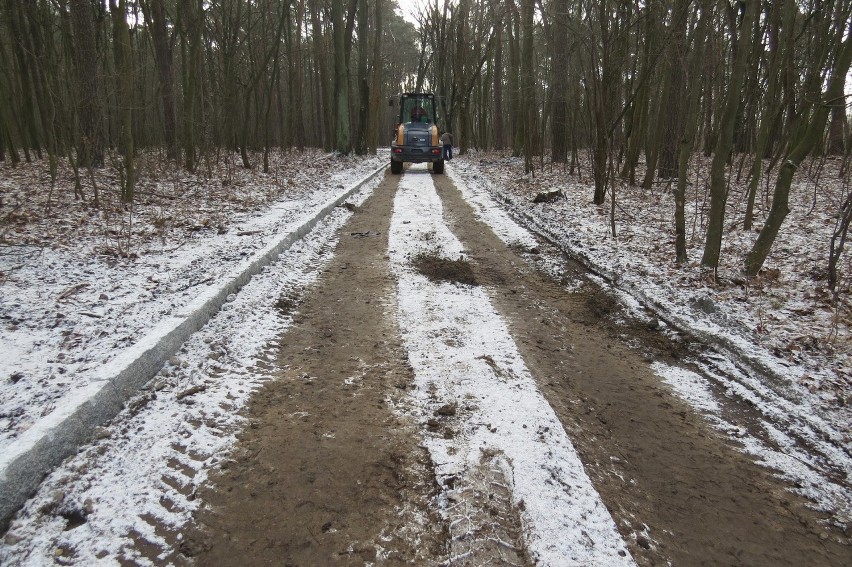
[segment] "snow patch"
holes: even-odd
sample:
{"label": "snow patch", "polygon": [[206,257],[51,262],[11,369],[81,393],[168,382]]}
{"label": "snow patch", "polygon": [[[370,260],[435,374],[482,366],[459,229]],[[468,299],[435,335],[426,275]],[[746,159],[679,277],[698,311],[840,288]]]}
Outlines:
{"label": "snow patch", "polygon": [[428,435],[426,443],[440,477],[457,476],[463,479],[466,470],[477,467],[484,454],[501,454],[510,465],[514,503],[521,513],[525,543],[533,559],[542,565],[634,565],[611,517],[594,488],[557,416],[538,390],[505,325],[481,288],[447,283],[433,283],[411,269],[410,259],[424,250],[439,250],[446,258],[456,259],[464,250],[442,219],[441,202],[426,170],[412,167],[402,178],[395,202],[389,237],[391,265],[398,279],[398,313],[405,346],[416,375],[417,390],[414,396],[424,423],[447,405],[457,404],[443,434]]}
{"label": "snow patch", "polygon": [[[337,232],[352,213],[337,207],[311,232],[253,278],[203,328],[192,336],[141,393],[127,401],[126,409],[96,434],[99,438],[51,473],[13,521],[4,542],[0,540],[0,564],[38,567],[58,561],[63,565],[124,564],[148,565],[169,563],[183,537],[182,532],[201,502],[195,499],[196,488],[205,482],[209,471],[225,461],[244,419],[238,414],[253,392],[271,378],[276,366],[277,338],[291,325],[291,314],[283,313],[275,306],[280,296],[297,297],[316,280],[333,253]],[[350,200],[360,205],[378,183],[378,179]],[[66,516],[83,522],[73,527]]]}

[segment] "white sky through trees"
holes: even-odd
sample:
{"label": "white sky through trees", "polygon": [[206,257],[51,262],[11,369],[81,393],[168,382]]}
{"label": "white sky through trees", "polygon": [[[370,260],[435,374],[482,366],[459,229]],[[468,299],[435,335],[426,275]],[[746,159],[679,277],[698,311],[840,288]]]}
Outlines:
{"label": "white sky through trees", "polygon": [[397,11],[404,19],[416,25],[417,23],[415,16],[420,6],[425,3],[425,0],[395,0],[399,7]]}

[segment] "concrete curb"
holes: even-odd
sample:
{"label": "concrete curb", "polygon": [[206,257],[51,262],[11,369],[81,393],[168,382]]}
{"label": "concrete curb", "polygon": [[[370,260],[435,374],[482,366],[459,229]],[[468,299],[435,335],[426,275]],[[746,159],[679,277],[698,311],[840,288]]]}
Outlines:
{"label": "concrete curb", "polygon": [[77,391],[73,399],[63,401],[63,406],[33,426],[8,447],[0,459],[0,533],[6,530],[12,517],[36,490],[45,476],[81,446],[91,440],[94,428],[107,422],[121,411],[125,402],[152,378],[191,335],[204,326],[226,301],[228,296],[239,291],[255,275],[315,227],[317,223],[357,191],[380,175],[388,166],[383,165],[329,201],[296,228],[257,252],[245,262],[230,272],[219,287],[205,291],[185,308],[182,314],[166,318],[139,341],[103,367],[87,386]]}

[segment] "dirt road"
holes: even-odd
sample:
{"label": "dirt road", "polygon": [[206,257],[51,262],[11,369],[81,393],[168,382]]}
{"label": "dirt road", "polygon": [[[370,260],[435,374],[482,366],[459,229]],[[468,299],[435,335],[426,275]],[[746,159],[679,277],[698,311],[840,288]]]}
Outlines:
{"label": "dirt road", "polygon": [[442,557],[447,530],[429,501],[437,490],[428,453],[419,447],[416,423],[407,423],[393,412],[394,404],[405,397],[413,379],[392,313],[393,282],[387,266],[387,237],[397,179],[389,176],[345,227],[334,259],[303,304],[288,306],[299,311],[292,329],[283,337],[279,358],[288,371],[257,394],[248,411],[252,426],[245,431],[233,463],[217,477],[216,486],[201,495],[215,510],[198,519],[207,527],[198,556],[199,565],[246,565],[247,558],[255,565],[323,565],[335,562],[357,565],[375,561],[379,545],[391,564],[432,564]]}
{"label": "dirt road", "polygon": [[[197,518],[199,531],[189,537],[182,550],[200,565],[433,565],[448,562],[452,529],[436,506],[449,487],[438,485],[429,453],[422,446],[424,430],[404,412],[414,380],[395,318],[395,282],[388,263],[388,234],[399,177],[388,176],[344,228],[336,254],[315,288],[297,305],[282,301],[282,308],[296,311],[296,324],[283,336],[278,357],[286,371],[256,394],[247,411],[249,423],[229,463],[198,496],[210,505]],[[590,284],[567,287],[534,269],[535,254],[507,248],[475,215],[446,176],[433,176],[448,225],[464,245],[477,277],[508,324],[526,365],[563,424],[638,565],[848,565],[852,557],[847,537],[822,528],[819,515],[711,428],[703,419],[670,392],[648,366],[655,357],[674,362],[687,346],[667,341],[652,329],[616,325],[606,315],[617,307]],[[456,564],[529,564],[515,514],[501,514],[500,543]],[[586,281],[577,268],[568,268],[567,277],[576,284]],[[488,497],[514,504],[510,496],[495,493]]]}

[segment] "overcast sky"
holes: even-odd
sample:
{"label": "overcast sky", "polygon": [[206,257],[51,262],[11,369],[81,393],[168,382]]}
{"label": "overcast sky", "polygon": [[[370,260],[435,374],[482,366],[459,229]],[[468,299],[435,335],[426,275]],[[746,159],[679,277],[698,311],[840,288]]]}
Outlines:
{"label": "overcast sky", "polygon": [[396,0],[400,7],[400,12],[403,18],[416,25],[416,21],[413,15],[416,10],[417,6],[424,2],[426,0]]}

